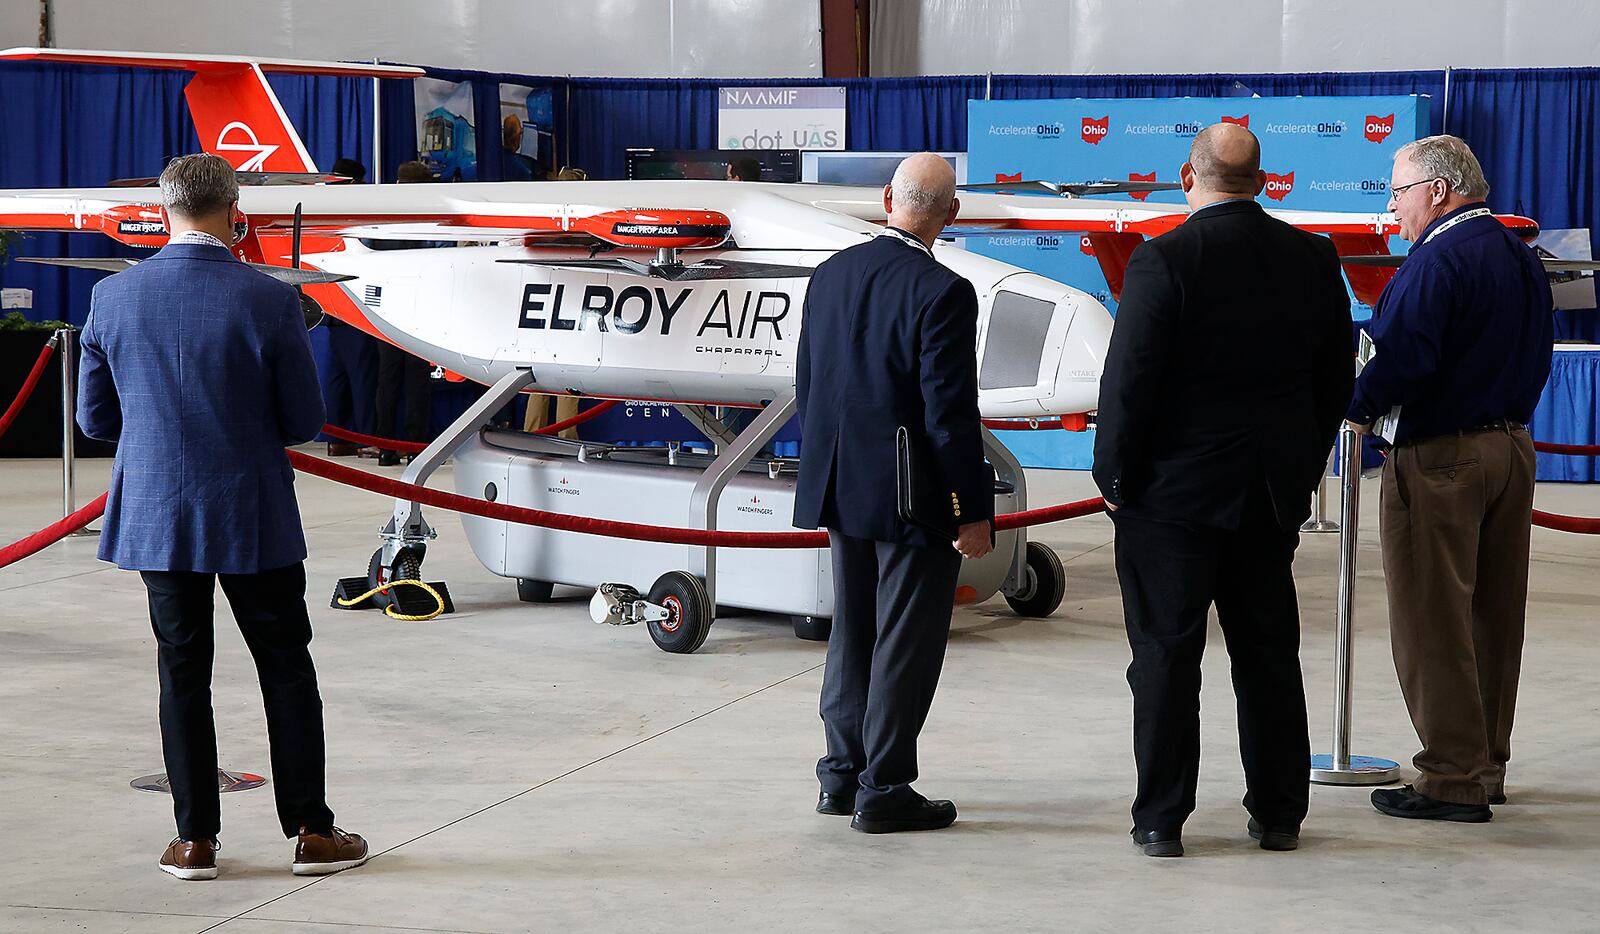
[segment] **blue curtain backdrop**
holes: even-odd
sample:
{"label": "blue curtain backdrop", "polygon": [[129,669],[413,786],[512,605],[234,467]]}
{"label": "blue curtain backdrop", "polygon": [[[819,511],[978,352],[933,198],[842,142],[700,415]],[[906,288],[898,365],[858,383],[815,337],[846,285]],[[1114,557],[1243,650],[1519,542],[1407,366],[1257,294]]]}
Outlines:
{"label": "blue curtain backdrop", "polygon": [[[0,189],[104,186],[114,179],[157,175],[169,158],[200,149],[182,93],[188,73],[112,67],[7,63],[0,70]],[[278,75],[268,79],[319,168],[327,168],[342,155],[370,162],[372,111],[370,81],[348,78]],[[8,263],[0,274],[5,286],[34,289],[34,319],[57,318],[81,325],[87,315],[90,290],[103,274],[87,271]],[[149,252],[123,247],[100,235],[29,233],[12,250],[16,256],[142,256]],[[126,190],[129,202],[151,199],[152,191]]]}
{"label": "blue curtain backdrop", "polygon": [[[1459,134],[1479,153],[1491,183],[1491,206],[1532,216],[1549,228],[1594,227],[1600,211],[1600,68],[1455,70],[1443,71],[1232,75],[960,76],[877,79],[578,79],[429,68],[432,77],[473,83],[479,154],[498,153],[498,84],[504,82],[553,88],[556,162],[583,167],[595,178],[621,178],[626,147],[715,148],[717,87],[736,85],[842,85],[848,90],[847,147],[859,150],[966,149],[966,102],[989,94],[997,98],[1428,94],[1432,105],[1432,129]],[[188,74],[98,66],[0,63],[0,189],[103,185],[112,178],[156,174],[168,157],[199,148],[181,93]],[[273,76],[271,82],[319,168],[347,155],[371,167],[372,85],[367,79]],[[35,290],[33,317],[83,322],[96,273],[9,264],[0,273],[4,285]],[[1595,438],[1594,385],[1597,365],[1570,353],[1559,364],[1546,400],[1569,399],[1562,419],[1537,423],[1546,440],[1581,442]],[[416,157],[415,122],[411,82],[382,81],[383,166],[369,177],[391,181],[400,162]],[[20,256],[138,255],[96,235],[31,234],[15,251]],[[1560,314],[1558,337],[1600,342],[1600,324],[1593,310]],[[1541,473],[1592,479],[1593,465],[1541,459]],[[500,162],[489,157],[479,164],[484,180],[500,178]]]}
{"label": "blue curtain backdrop", "polygon": [[[1491,187],[1490,204],[1497,209],[1531,216],[1546,228],[1590,228],[1592,243],[1600,213],[1600,88],[1600,68],[1567,69],[1463,70],[1452,71],[1448,131],[1466,139],[1479,157]],[[1593,310],[1557,314],[1557,338],[1600,342],[1600,324]]]}

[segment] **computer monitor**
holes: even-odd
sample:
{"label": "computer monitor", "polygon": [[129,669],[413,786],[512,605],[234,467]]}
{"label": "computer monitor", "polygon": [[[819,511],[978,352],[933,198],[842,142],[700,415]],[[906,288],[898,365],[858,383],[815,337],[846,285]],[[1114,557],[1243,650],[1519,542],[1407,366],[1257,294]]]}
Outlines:
{"label": "computer monitor", "polygon": [[632,180],[693,179],[725,179],[730,162],[735,160],[754,159],[760,167],[760,182],[796,182],[800,180],[800,154],[798,150],[684,150],[629,148],[626,152],[626,178]]}
{"label": "computer monitor", "polygon": [[[911,152],[831,151],[809,151],[802,154],[801,181],[829,184],[881,187],[889,182],[896,167]],[[957,184],[965,184],[967,180],[967,154],[963,152],[943,152],[937,154],[949,161],[956,174]]]}

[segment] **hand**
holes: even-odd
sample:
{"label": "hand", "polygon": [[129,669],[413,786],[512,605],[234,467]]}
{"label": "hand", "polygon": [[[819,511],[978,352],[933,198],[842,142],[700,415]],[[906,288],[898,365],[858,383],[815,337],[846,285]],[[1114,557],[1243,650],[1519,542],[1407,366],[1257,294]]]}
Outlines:
{"label": "hand", "polygon": [[1115,513],[1120,507],[1116,504],[1106,501],[1104,504],[1105,508],[1108,513]]}
{"label": "hand", "polygon": [[1369,435],[1371,431],[1371,424],[1360,424],[1347,420],[1344,423],[1357,433],[1361,435]]}
{"label": "hand", "polygon": [[990,553],[993,549],[990,520],[983,520],[976,522],[964,524],[959,527],[958,536],[952,545],[966,558],[973,559],[980,558]]}

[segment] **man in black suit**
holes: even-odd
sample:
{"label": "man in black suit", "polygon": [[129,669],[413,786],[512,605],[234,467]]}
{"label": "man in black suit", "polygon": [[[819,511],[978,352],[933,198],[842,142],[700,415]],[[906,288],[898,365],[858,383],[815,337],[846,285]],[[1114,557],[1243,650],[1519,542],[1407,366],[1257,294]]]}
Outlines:
{"label": "man in black suit", "polygon": [[[853,815],[852,828],[869,833],[940,829],[956,820],[951,801],[930,801],[910,788],[917,775],[916,744],[942,668],[961,557],[978,558],[992,550],[993,486],[982,450],[976,360],[977,301],[973,285],[935,260],[931,244],[958,211],[953,170],[943,158],[924,152],[902,162],[883,194],[889,224],[878,237],[844,250],[816,268],[807,292],[795,374],[803,442],[794,521],[801,528],[829,529],[836,602],[820,704],[828,753],[818,762],[819,814]],[[951,525],[959,529],[955,542],[901,520],[896,506],[896,433],[901,425],[922,438],[950,493]]]}
{"label": "man in black suit", "polygon": [[1268,216],[1254,200],[1265,184],[1256,137],[1243,127],[1220,123],[1198,133],[1180,177],[1192,214],[1178,229],[1143,244],[1131,255],[1102,380],[1093,474],[1116,526],[1115,554],[1133,660],[1127,673],[1134,697],[1134,743],[1139,786],[1132,810],[1134,841],[1150,856],[1182,856],[1181,826],[1193,809],[1199,761],[1200,664],[1213,602],[1232,661],[1250,832],[1265,849],[1294,850],[1308,801],[1309,740],[1298,650],[1299,622],[1292,567],[1298,536],[1354,384],[1349,303],[1333,244]]}

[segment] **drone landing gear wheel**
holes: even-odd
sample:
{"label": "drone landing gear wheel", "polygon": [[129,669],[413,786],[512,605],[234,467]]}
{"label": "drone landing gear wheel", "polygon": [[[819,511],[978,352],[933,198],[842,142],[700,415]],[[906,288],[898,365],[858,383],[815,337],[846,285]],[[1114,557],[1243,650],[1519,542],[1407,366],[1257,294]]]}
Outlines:
{"label": "drone landing gear wheel", "polygon": [[791,620],[794,633],[797,638],[808,641],[827,642],[830,636],[832,625],[831,617],[826,617],[806,615],[792,615]]}
{"label": "drone landing gear wheel", "polygon": [[532,603],[551,603],[554,583],[550,582],[532,579],[517,578],[517,592],[520,601]]}
{"label": "drone landing gear wheel", "polygon": [[1058,556],[1053,550],[1039,542],[1027,542],[1025,554],[1026,565],[1023,585],[1016,594],[1005,596],[1006,601],[1017,614],[1024,617],[1048,617],[1058,608],[1064,596],[1065,580],[1064,569]]}
{"label": "drone landing gear wheel", "polygon": [[697,576],[684,571],[670,571],[659,577],[649,592],[648,601],[668,610],[668,619],[648,621],[646,625],[652,639],[661,650],[676,654],[694,653],[706,640],[712,621],[712,608],[703,583]]}

